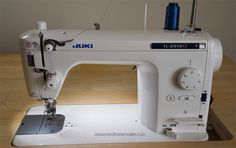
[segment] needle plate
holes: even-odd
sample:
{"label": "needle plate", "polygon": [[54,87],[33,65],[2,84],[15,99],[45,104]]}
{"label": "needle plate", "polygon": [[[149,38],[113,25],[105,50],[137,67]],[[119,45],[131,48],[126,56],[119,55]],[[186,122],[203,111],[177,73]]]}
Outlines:
{"label": "needle plate", "polygon": [[16,135],[27,135],[44,134],[53,134],[58,132],[61,131],[64,125],[65,117],[64,115],[56,114],[54,118],[51,118],[50,115],[26,115],[22,121],[21,124],[18,129],[16,133]]}

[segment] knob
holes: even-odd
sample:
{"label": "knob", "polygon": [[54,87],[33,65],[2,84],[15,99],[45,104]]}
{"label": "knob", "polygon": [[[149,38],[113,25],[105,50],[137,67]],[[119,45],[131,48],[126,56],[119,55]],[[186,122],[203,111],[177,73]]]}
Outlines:
{"label": "knob", "polygon": [[221,43],[219,39],[215,38],[213,41],[213,51],[214,55],[213,53],[214,57],[214,72],[218,71],[220,68],[222,64],[223,56],[223,51]]}
{"label": "knob", "polygon": [[178,82],[181,87],[182,88],[188,90],[192,90],[196,89],[202,85],[203,78],[202,77],[201,72],[196,68],[192,68],[193,67],[189,68],[186,68],[181,71],[178,78]]}
{"label": "knob", "polygon": [[48,44],[45,46],[45,50],[49,52],[54,50],[54,46],[52,44]]}
{"label": "knob", "polygon": [[45,88],[51,89],[55,89],[61,86],[62,79],[62,75],[60,73],[56,72],[55,73],[51,73],[47,74],[47,78],[45,86],[47,87]]}

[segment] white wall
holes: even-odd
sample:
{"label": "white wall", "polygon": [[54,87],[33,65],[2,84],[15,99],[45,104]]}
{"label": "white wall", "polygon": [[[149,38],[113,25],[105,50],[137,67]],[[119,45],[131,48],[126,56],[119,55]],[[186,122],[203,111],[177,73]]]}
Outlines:
{"label": "white wall", "polygon": [[[110,0],[0,0],[0,51],[5,52],[15,52],[19,50],[18,45],[18,35],[27,30],[34,28],[36,20],[46,20],[49,28],[85,28],[92,27],[94,22],[99,22]],[[102,23],[102,29],[141,29],[143,26],[143,16],[144,2],[147,1],[149,4],[148,28],[153,29],[162,29],[164,24],[165,12],[165,8],[169,2],[174,0],[113,0]],[[205,30],[209,31],[211,34],[221,39],[224,49],[225,54],[236,60],[236,0],[199,0],[199,7],[197,24]],[[177,0],[181,6],[181,19],[180,23],[181,29],[186,23],[188,25],[192,0]]]}
{"label": "white wall", "polygon": [[3,22],[4,18],[3,20],[3,13],[2,4],[0,0],[0,52],[3,51],[2,37],[3,35],[2,31],[3,29],[2,30],[3,24],[2,20]]}
{"label": "white wall", "polygon": [[235,44],[233,45],[235,45],[233,49],[232,50],[232,54],[233,52],[232,56],[233,54],[232,58],[236,63],[236,3],[235,1],[234,6],[235,11],[234,14],[235,15],[234,18],[235,16],[234,23],[235,27],[234,28],[235,32],[234,30],[234,38],[233,39]]}

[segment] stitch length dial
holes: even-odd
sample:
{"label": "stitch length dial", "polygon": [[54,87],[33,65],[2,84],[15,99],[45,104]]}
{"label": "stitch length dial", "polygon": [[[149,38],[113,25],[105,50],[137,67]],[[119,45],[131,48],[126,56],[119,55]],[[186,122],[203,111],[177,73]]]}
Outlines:
{"label": "stitch length dial", "polygon": [[184,89],[188,90],[192,90],[196,89],[202,85],[202,81],[203,81],[201,73],[198,69],[194,68],[190,67],[192,68],[185,68],[179,75],[178,82],[180,86]]}

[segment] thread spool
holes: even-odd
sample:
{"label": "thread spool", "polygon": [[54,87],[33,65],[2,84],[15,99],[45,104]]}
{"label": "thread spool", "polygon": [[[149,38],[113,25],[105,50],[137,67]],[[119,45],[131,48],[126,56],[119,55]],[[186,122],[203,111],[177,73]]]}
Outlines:
{"label": "thread spool", "polygon": [[163,29],[168,30],[179,30],[179,22],[180,8],[178,4],[179,3],[169,3],[169,4],[166,9],[166,15],[165,24],[165,28]]}
{"label": "thread spool", "polygon": [[37,29],[42,31],[43,30],[47,30],[47,25],[45,21],[38,21],[36,24]]}

